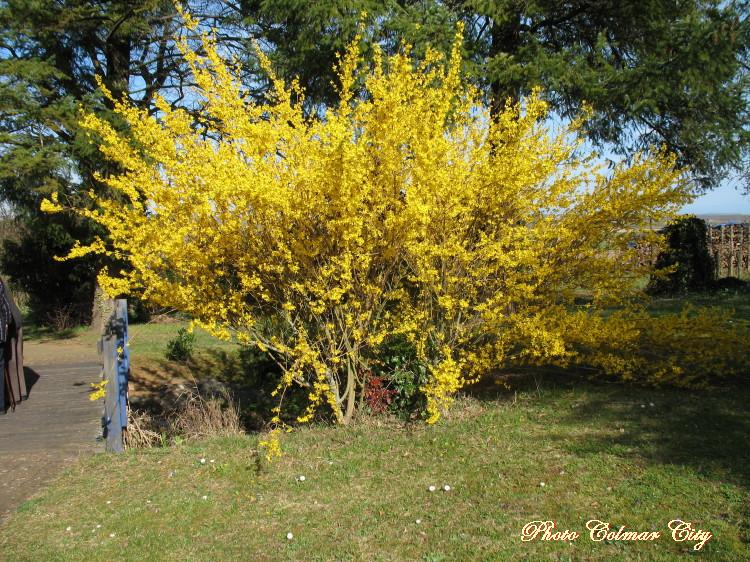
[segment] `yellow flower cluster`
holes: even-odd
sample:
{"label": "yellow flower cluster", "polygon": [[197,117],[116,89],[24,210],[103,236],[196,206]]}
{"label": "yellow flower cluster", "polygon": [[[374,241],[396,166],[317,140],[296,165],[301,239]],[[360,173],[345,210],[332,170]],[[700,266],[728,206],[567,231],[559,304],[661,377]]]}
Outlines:
{"label": "yellow flower cluster", "polygon": [[107,380],[103,380],[96,383],[90,383],[91,391],[89,395],[89,401],[95,401],[104,398],[106,395],[106,386],[108,382]]}
{"label": "yellow flower cluster", "polygon": [[421,388],[427,398],[426,412],[427,416],[427,423],[435,423],[441,415],[441,410],[451,403],[452,396],[464,385],[463,372],[460,366],[453,358],[453,350],[448,346],[444,346],[442,351],[444,359],[431,368],[431,380]]}
{"label": "yellow flower cluster", "polygon": [[[79,211],[105,228],[108,238],[87,248],[129,261],[128,271],[101,271],[100,282],[112,294],[138,289],[146,300],[185,312],[212,333],[269,351],[285,370],[278,396],[294,383],[309,389],[310,407],[299,419],[308,421],[323,404],[343,423],[351,419],[376,349],[389,335],[401,335],[413,344],[432,377],[421,389],[427,395],[429,421],[434,422],[463,384],[509,359],[558,360],[570,355],[567,335],[549,318],[572,304],[581,286],[594,292],[594,306],[622,303],[633,293],[631,281],[645,274],[634,258],[633,238],[646,223],[668,219],[691,197],[674,166],[674,157],[661,151],[635,156],[630,164],[603,171],[585,150],[579,122],[552,130],[540,91],[492,119],[480,96],[460,75],[462,33],[459,29],[449,58],[429,50],[422,61],[415,61],[406,45],[398,55],[385,57],[375,43],[372,63],[362,61],[358,36],[339,61],[340,102],[322,115],[305,115],[301,90],[278,79],[260,49],[257,54],[273,85],[267,103],[253,103],[206,35],[200,55],[181,40],[179,46],[193,74],[200,113],[198,119],[158,97],[153,114],[118,100],[115,110],[130,129],[125,135],[94,114],[82,114],[82,124],[118,172],[101,178],[114,196],[91,194],[98,207]],[[264,445],[273,457],[278,429]],[[60,207],[55,201],[44,204],[52,211]],[[73,256],[87,251],[76,246]]]}
{"label": "yellow flower cluster", "polygon": [[267,435],[265,439],[261,440],[258,444],[265,452],[266,460],[271,461],[282,456],[282,452],[280,439],[281,431],[279,428],[273,428]]}
{"label": "yellow flower cluster", "polygon": [[574,350],[569,359],[604,373],[621,378],[654,385],[670,385],[691,388],[705,388],[712,380],[740,375],[750,370],[750,335],[746,326],[736,324],[727,311],[715,308],[699,308],[688,306],[678,313],[656,316],[643,309],[632,307],[618,311],[608,316],[586,313],[561,314],[554,320],[557,329],[564,333],[569,348]]}

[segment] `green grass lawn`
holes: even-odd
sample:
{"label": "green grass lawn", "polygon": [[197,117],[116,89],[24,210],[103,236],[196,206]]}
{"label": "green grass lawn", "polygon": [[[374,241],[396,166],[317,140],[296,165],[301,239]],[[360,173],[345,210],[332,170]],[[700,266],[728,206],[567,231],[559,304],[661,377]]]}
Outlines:
{"label": "green grass lawn", "polygon": [[[158,323],[134,324],[129,327],[129,335],[131,358],[142,357],[150,359],[161,359],[165,357],[168,342],[176,337],[179,330],[188,326],[188,321],[176,321],[168,323]],[[228,351],[237,349],[237,345],[230,342],[226,342],[213,337],[201,328],[195,328],[194,333],[196,337],[194,346],[197,353],[207,349],[220,349]]]}
{"label": "green grass lawn", "polygon": [[[700,392],[593,383],[573,376],[550,374],[517,378],[510,391],[491,383],[480,393],[463,398],[438,425],[405,424],[386,418],[366,418],[349,427],[316,426],[301,428],[284,437],[285,457],[269,465],[257,452],[256,434],[82,459],[50,486],[25,503],[0,528],[0,560],[533,560],[679,560],[690,556],[719,561],[750,560],[750,390],[740,383]],[[131,354],[137,372],[163,382],[190,372],[230,381],[255,364],[231,345],[196,329],[196,359],[187,365],[173,365],[163,359],[168,343],[186,322],[137,324],[130,326]],[[734,309],[739,322],[750,322],[750,295],[658,299],[651,308],[655,314],[678,311],[685,301]],[[591,518],[610,523],[612,529],[662,532],[655,542],[591,541],[585,525]],[[575,542],[521,542],[521,528],[533,520],[554,520],[558,527],[582,534]],[[699,553],[691,549],[694,543],[672,541],[667,523],[677,517],[714,534]],[[31,339],[71,341],[94,345],[98,334],[83,329],[56,335],[30,329]],[[253,403],[241,395],[241,406]]]}
{"label": "green grass lawn", "polygon": [[736,320],[750,326],[750,293],[733,293],[729,292],[724,294],[695,294],[679,297],[667,298],[665,297],[654,299],[649,309],[656,314],[678,313],[687,303],[697,307],[707,306],[710,307],[719,307],[734,313]]}
{"label": "green grass lawn", "polygon": [[87,326],[79,326],[62,330],[55,330],[49,327],[40,325],[30,322],[23,323],[23,335],[25,341],[65,341],[78,339],[82,337],[86,337],[90,330]]}
{"label": "green grass lawn", "polygon": [[[131,357],[136,358],[143,358],[151,360],[164,359],[168,342],[176,337],[179,330],[188,327],[189,322],[185,320],[174,320],[169,322],[155,323],[137,323],[129,325],[129,337]],[[70,342],[91,345],[94,349],[100,336],[97,330],[85,326],[56,331],[33,324],[26,324],[24,328],[24,337],[26,341],[38,342],[48,342],[52,341],[61,343]],[[230,351],[238,348],[236,344],[215,338],[199,327],[193,331],[196,337],[194,347],[197,353],[210,349]]]}
{"label": "green grass lawn", "polygon": [[[286,456],[270,465],[256,455],[256,437],[220,439],[115,455],[100,455],[83,460],[18,510],[0,529],[0,558],[10,560],[659,560],[679,560],[691,555],[704,560],[731,561],[750,560],[750,435],[749,391],[745,388],[725,388],[699,393],[635,388],[617,384],[596,384],[549,376],[538,385],[519,382],[513,391],[498,390],[494,396],[466,397],[436,426],[406,425],[369,418],[349,427],[309,427],[285,435]],[[584,524],[592,518],[640,531],[662,531],[661,538],[652,543],[591,542]],[[559,527],[583,533],[574,543],[521,542],[520,535],[525,522],[552,519]],[[691,543],[673,541],[666,523],[678,517],[714,534],[700,552],[693,552]],[[446,485],[452,490],[429,492],[428,487]]]}

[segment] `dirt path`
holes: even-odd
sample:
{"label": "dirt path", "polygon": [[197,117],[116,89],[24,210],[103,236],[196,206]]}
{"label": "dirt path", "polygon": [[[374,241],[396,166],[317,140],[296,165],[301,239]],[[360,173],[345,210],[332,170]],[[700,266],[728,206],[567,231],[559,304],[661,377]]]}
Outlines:
{"label": "dirt path", "polygon": [[58,475],[79,456],[103,450],[103,444],[97,439],[101,434],[101,403],[88,400],[89,384],[99,379],[101,367],[94,346],[62,341],[26,342],[24,348],[27,382],[30,387],[29,398],[19,404],[15,411],[0,416],[0,521],[12,510],[35,493],[47,482]]}

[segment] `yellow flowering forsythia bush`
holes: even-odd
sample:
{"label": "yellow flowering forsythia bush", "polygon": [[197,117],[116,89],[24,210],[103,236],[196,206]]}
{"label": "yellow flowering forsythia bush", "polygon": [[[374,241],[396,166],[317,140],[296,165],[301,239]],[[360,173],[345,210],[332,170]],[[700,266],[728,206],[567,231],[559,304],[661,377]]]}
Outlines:
{"label": "yellow flowering forsythia bush", "polygon": [[196,79],[200,120],[158,98],[156,116],[119,101],[115,110],[129,127],[127,136],[93,114],[82,116],[85,127],[120,172],[102,179],[114,195],[108,198],[91,194],[98,206],[78,211],[106,228],[109,238],[72,250],[71,256],[100,251],[130,262],[127,271],[101,271],[100,282],[110,295],[139,290],[145,299],[189,313],[211,333],[268,351],[284,368],[275,420],[279,432],[283,396],[292,384],[309,389],[309,408],[298,420],[308,421],[322,405],[343,423],[352,418],[378,347],[389,337],[406,338],[428,369],[429,380],[423,385],[428,421],[433,423],[462,386],[501,364],[519,360],[538,362],[578,360],[588,345],[595,365],[632,377],[641,364],[619,364],[619,355],[596,347],[628,333],[627,345],[636,347],[637,323],[618,319],[616,337],[602,317],[572,308],[576,291],[584,286],[594,294],[592,307],[624,304],[633,293],[631,281],[645,274],[636,263],[633,233],[648,222],[667,220],[690,198],[670,155],[656,151],[608,171],[599,168],[591,155],[583,154],[579,123],[555,132],[544,125],[548,107],[537,93],[492,120],[478,92],[461,78],[460,31],[447,61],[435,51],[414,62],[406,46],[399,55],[384,57],[374,44],[374,62],[363,63],[356,39],[339,61],[340,102],[322,115],[305,116],[301,89],[278,80],[262,52],[257,54],[272,83],[272,93],[267,103],[250,103],[209,36],[202,37],[205,54],[198,55],[183,41],[180,45]]}
{"label": "yellow flowering forsythia bush", "polygon": [[737,376],[750,373],[750,335],[746,326],[736,324],[725,310],[687,306],[679,313],[656,316],[639,307],[629,306],[605,317],[590,311],[569,312],[551,320],[560,330],[565,332],[569,354],[554,361],[566,365],[574,363],[630,381],[656,385],[672,385],[690,388],[705,388],[712,378]]}

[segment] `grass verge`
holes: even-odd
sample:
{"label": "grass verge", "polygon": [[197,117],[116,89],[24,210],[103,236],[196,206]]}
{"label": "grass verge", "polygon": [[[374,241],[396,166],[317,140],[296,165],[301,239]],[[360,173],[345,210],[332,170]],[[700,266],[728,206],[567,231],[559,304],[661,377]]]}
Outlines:
{"label": "grass verge", "polygon": [[[550,377],[526,390],[500,391],[495,397],[464,398],[437,426],[405,425],[370,418],[349,427],[309,427],[285,436],[286,457],[269,466],[257,455],[255,437],[222,438],[118,455],[99,455],[81,462],[24,505],[0,529],[0,551],[7,560],[504,560],[675,560],[693,553],[706,560],[750,560],[750,451],[746,446],[750,425],[747,388],[726,388],[698,394],[675,390],[648,390]],[[584,525],[592,518],[611,523],[613,528],[662,531],[661,539],[647,543],[591,541]],[[523,524],[538,519],[553,519],[559,526],[583,533],[575,542],[520,542]],[[666,523],[678,517],[715,534],[698,554],[691,542],[673,542]],[[446,485],[452,490],[429,492],[428,487]]]}

